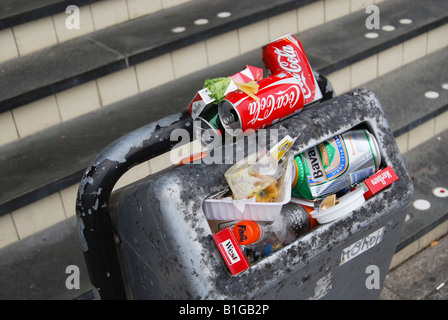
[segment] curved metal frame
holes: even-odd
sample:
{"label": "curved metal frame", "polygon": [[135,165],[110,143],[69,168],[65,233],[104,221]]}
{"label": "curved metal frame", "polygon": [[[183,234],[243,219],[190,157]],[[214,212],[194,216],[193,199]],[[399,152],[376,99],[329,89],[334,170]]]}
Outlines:
{"label": "curved metal frame", "polygon": [[108,205],[109,200],[113,187],[122,175],[134,166],[171,150],[178,142],[170,139],[173,128],[186,129],[192,137],[192,119],[186,110],[185,112],[170,116],[140,128],[122,137],[110,145],[95,159],[90,167],[85,171],[79,187],[76,208],[78,219],[79,234],[90,278],[93,285],[102,299],[126,299],[126,295],[117,254],[115,247],[115,243]]}

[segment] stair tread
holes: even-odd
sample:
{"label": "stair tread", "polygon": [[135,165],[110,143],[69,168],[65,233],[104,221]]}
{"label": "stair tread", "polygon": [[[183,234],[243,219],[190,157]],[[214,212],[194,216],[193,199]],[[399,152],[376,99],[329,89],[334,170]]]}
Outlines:
{"label": "stair tread", "polygon": [[[231,0],[211,3],[206,0],[198,0],[192,2],[188,2],[168,12],[164,10],[121,25],[114,26],[106,30],[99,31],[91,35],[91,38],[125,55],[131,65],[147,60],[154,57],[209,38],[259,21],[280,13],[314,1],[302,1],[278,0],[274,2],[270,0],[259,0],[256,5],[247,1]],[[185,27],[185,31],[174,35],[171,29],[180,26]],[[205,25],[195,25],[194,21],[205,18],[209,22]],[[227,18],[218,18],[217,14],[221,12],[230,12],[231,16]]]}
{"label": "stair tread", "polygon": [[448,219],[447,198],[437,197],[433,192],[433,190],[440,187],[448,189],[448,174],[446,170],[446,152],[448,149],[448,129],[410,151],[404,155],[405,165],[411,176],[414,186],[414,200],[422,199],[430,202],[430,209],[422,211],[411,205],[408,210],[408,221],[406,221],[402,232],[400,236],[398,245],[396,251],[398,251],[415,241],[440,224]]}
{"label": "stair tread", "polygon": [[[448,67],[448,49],[446,47],[402,67],[392,72],[361,85],[361,87],[368,89],[377,95],[383,107],[386,117],[389,121],[393,132],[396,138],[406,132],[431,119],[445,111],[448,110],[448,90],[442,89],[442,85],[448,83],[448,77],[446,71]],[[438,93],[439,97],[435,99],[429,99],[425,97],[425,93],[429,91],[434,91]]]}
{"label": "stair tread", "polygon": [[0,106],[0,113],[58,92],[64,89],[69,88],[126,67],[123,56],[104,46],[86,37],[81,37],[57,46],[45,49],[39,52],[21,57],[0,65],[0,91],[2,95]]}
{"label": "stair tread", "polygon": [[[92,54],[102,46],[116,52],[114,63],[108,70],[104,68],[105,61],[98,59],[84,59],[77,50],[59,49],[55,46],[33,54],[33,58],[20,60],[21,68],[17,68],[17,61],[10,61],[0,64],[0,69],[9,71],[0,73],[0,111],[5,111],[101,76],[117,70],[184,47],[209,38],[241,27],[308,3],[309,0],[296,1],[284,0],[279,1],[259,0],[256,7],[244,1],[233,0],[211,5],[209,1],[198,0],[161,11],[80,37],[77,41],[93,40],[97,46]],[[392,23],[397,29],[393,32],[378,31],[381,35],[376,39],[367,39],[363,36],[366,31],[365,24],[367,16],[363,11],[359,11],[300,33],[300,39],[307,51],[311,64],[325,75],[393,45],[448,22],[448,2],[441,0],[428,0],[423,4],[417,0],[391,0],[377,4],[381,11],[381,23]],[[30,79],[22,78],[20,82],[15,81],[17,88],[12,92],[9,78],[16,79],[22,75],[22,68],[35,72],[39,71],[40,59],[46,64],[49,54],[64,55],[55,60],[77,61],[77,64],[71,63],[65,65],[57,72],[51,68],[42,78],[42,73],[30,73]],[[217,13],[230,7],[232,15],[225,19],[215,18]],[[409,25],[397,25],[397,19],[404,16],[413,18],[413,23]],[[209,24],[202,26],[194,25],[194,20],[203,17],[210,19]],[[186,31],[175,35],[170,30],[176,26],[186,26]],[[89,78],[84,75],[79,69],[89,70]],[[38,76],[42,82],[38,86],[34,80]],[[346,30],[351,30],[351,37],[346,37]],[[71,44],[62,44],[64,48],[69,48]]]}
{"label": "stair tread", "polygon": [[[310,2],[309,0],[292,1],[288,0],[278,0],[274,2],[267,0],[258,0],[256,6],[246,1],[231,0],[215,3],[205,0],[197,0],[163,10],[70,40],[61,44],[44,49],[27,56],[14,59],[0,64],[0,113],[30,102],[105,75],[134,64],[195,43],[216,35],[227,32],[282,12],[287,11]],[[216,13],[230,10],[233,15],[224,19],[217,18]],[[194,24],[194,20],[206,17],[211,21],[205,26]],[[178,34],[171,32],[172,27],[183,26],[187,27],[186,31]],[[28,76],[23,77],[25,71]],[[56,61],[51,61],[50,57]]]}
{"label": "stair tread", "polygon": [[6,28],[11,27],[55,14],[65,12],[66,7],[69,5],[74,5],[81,6],[95,2],[100,0],[72,0],[69,4],[64,0],[0,0],[0,30]]}
{"label": "stair tread", "polygon": [[[391,25],[395,27],[394,31],[390,32],[379,29],[368,30],[365,25],[368,15],[363,11],[356,12],[339,19],[317,26],[318,32],[314,29],[306,30],[300,34],[300,39],[313,66],[325,74],[338,70],[421,34],[448,22],[448,1],[432,0],[428,2],[401,0],[381,2],[378,6],[380,13],[380,26]],[[378,37],[373,39],[366,38],[365,33],[374,32],[378,33]],[[401,18],[412,19],[412,24],[399,24]],[[348,37],[347,30],[351,30]]]}

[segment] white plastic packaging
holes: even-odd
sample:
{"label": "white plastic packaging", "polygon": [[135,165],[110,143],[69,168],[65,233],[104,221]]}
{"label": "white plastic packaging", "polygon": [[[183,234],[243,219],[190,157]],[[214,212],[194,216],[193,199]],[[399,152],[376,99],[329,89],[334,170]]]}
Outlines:
{"label": "white plastic packaging", "polygon": [[230,197],[220,199],[208,198],[204,201],[203,208],[205,215],[208,220],[244,220],[267,221],[274,221],[280,214],[283,205],[287,203],[291,200],[292,170],[292,157],[288,157],[279,195],[277,198],[276,202],[256,202],[254,197],[247,199],[235,200]]}
{"label": "white plastic packaging", "polygon": [[339,203],[328,209],[320,211],[316,210],[309,213],[314,218],[321,224],[327,223],[335,220],[342,217],[360,207],[365,201],[364,194],[364,190],[358,189],[353,191],[346,194],[339,198]]}

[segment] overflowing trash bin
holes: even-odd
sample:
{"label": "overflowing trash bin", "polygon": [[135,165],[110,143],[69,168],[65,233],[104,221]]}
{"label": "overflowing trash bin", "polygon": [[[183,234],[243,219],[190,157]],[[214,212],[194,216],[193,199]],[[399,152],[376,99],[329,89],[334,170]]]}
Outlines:
{"label": "overflowing trash bin", "polygon": [[[271,74],[265,77],[248,65],[242,72],[229,78],[212,79],[198,92],[185,112],[165,118],[128,134],[104,150],[86,171],[79,188],[77,207],[79,233],[92,283],[98,298],[107,299],[374,299],[378,297],[394,252],[413,192],[413,186],[379,101],[373,93],[361,88],[334,98],[326,79],[310,70],[304,75],[301,67],[291,70],[299,60],[287,47],[294,44],[296,52],[303,49],[293,36],[286,36],[269,44],[262,52],[279,52],[279,58],[266,63]],[[203,144],[204,152],[111,193],[114,184],[129,168],[180,145],[169,137],[174,128],[183,130]],[[284,66],[290,70],[270,70]]]}

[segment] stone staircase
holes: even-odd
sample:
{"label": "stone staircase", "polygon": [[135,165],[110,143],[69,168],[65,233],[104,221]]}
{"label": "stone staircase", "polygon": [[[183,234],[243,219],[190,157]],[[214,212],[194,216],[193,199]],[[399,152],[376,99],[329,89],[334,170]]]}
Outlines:
{"label": "stone staircase", "polygon": [[[443,0],[413,1],[407,0],[295,0],[220,1],[190,0],[141,1],[137,0],[71,1],[75,8],[60,0],[0,0],[0,128],[0,174],[2,178],[0,199],[0,269],[10,271],[0,274],[0,285],[7,287],[15,274],[29,275],[14,283],[15,290],[2,290],[1,298],[73,298],[88,290],[88,279],[84,291],[68,292],[63,283],[56,283],[54,274],[65,280],[65,266],[77,264],[86,276],[82,253],[72,249],[76,240],[75,199],[82,173],[96,155],[110,143],[128,132],[166,116],[184,110],[205,79],[237,73],[247,64],[263,68],[260,46],[282,35],[292,33],[302,42],[313,69],[327,76],[338,94],[361,86],[377,93],[415,184],[415,198],[431,203],[430,210],[423,211],[411,206],[391,268],[448,231],[446,201],[440,188],[448,188],[443,157],[448,152],[448,79],[446,75],[448,51],[448,3]],[[130,170],[117,184],[118,188],[169,166],[169,155],[162,155]],[[380,29],[367,29],[366,20],[371,15],[364,10],[369,4],[379,7]],[[46,262],[37,263],[44,268],[54,270],[45,277],[29,265],[46,257]],[[47,288],[52,283],[59,287],[50,293]],[[71,29],[76,21],[79,12],[79,29]],[[41,283],[30,288],[32,280]]]}

